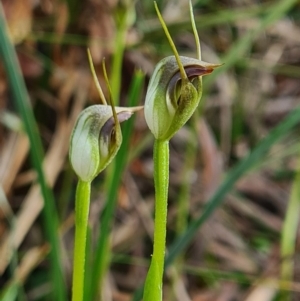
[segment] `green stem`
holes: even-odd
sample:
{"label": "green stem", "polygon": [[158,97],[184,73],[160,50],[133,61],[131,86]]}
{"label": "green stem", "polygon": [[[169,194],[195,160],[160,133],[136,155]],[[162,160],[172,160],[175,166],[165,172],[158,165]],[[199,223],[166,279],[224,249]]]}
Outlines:
{"label": "green stem", "polygon": [[163,274],[165,253],[166,235],[167,213],[168,187],[169,183],[169,141],[165,141],[155,140],[154,149],[154,173],[155,193],[156,197],[155,204],[155,216],[154,235],[154,239],[153,258],[158,262],[161,272],[161,279]]}
{"label": "green stem", "polygon": [[75,237],[74,250],[73,273],[72,296],[72,301],[82,301],[84,293],[84,274],[86,251],[86,247],[87,229],[89,212],[90,198],[90,182],[86,182],[79,180],[76,192],[75,211]]}
{"label": "green stem", "polygon": [[155,140],[154,149],[154,172],[155,194],[155,213],[154,236],[154,242],[153,253],[150,266],[145,284],[144,295],[143,301],[151,301],[155,300],[158,301],[162,300],[162,284],[164,268],[165,249],[166,241],[167,211],[168,186],[169,184],[169,141]]}

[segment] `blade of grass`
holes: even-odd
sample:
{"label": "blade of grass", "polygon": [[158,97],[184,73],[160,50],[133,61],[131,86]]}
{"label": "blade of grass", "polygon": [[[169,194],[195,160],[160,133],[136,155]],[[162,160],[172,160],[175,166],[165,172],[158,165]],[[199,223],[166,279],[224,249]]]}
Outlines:
{"label": "blade of grass", "polygon": [[[109,240],[111,223],[116,205],[118,189],[128,156],[128,152],[130,140],[129,139],[133,129],[134,117],[132,117],[124,124],[123,131],[123,140],[114,165],[114,169],[111,176],[108,188],[107,201],[103,215],[101,218],[99,236],[97,243],[96,254],[90,292],[88,292],[86,300],[95,300],[99,287],[103,281],[110,259],[109,252]],[[139,99],[144,77],[141,71],[137,71],[132,83],[129,94],[129,106],[133,106],[137,104]]]}
{"label": "blade of grass", "polygon": [[119,7],[117,10],[117,15],[116,20],[117,26],[115,42],[114,52],[112,64],[112,68],[110,81],[112,90],[112,98],[117,106],[119,103],[120,94],[121,88],[122,64],[126,42],[125,41],[126,37],[129,26],[131,26],[134,16],[135,12],[134,1],[130,2],[124,7]]}
{"label": "blade of grass", "polygon": [[50,260],[51,258],[51,275],[53,287],[53,300],[63,301],[66,300],[66,295],[59,254],[58,227],[58,220],[55,208],[54,199],[52,192],[47,185],[42,165],[43,159],[43,152],[42,145],[35,120],[29,101],[29,96],[27,92],[23,77],[22,77],[15,50],[8,37],[7,27],[2,6],[0,2],[0,51],[7,74],[9,82],[11,86],[11,91],[18,110],[22,117],[23,123],[30,142],[30,153],[32,162],[37,174],[37,175],[44,201],[43,218],[47,237],[51,245]]}
{"label": "blade of grass", "polygon": [[[263,159],[268,150],[294,127],[300,122],[300,107],[299,107],[293,111],[261,141],[253,151],[245,158],[241,161],[230,171],[217,191],[208,202],[206,206],[204,207],[202,215],[197,219],[193,220],[184,234],[179,237],[171,246],[169,249],[165,263],[166,267],[170,265],[174,260],[186,247],[190,242],[200,227],[213,213],[222,203],[225,199],[226,194],[232,189],[236,181],[240,178],[256,164]],[[140,300],[142,293],[142,289],[138,289],[133,298],[134,301]]]}
{"label": "blade of grass", "polygon": [[[298,170],[293,182],[291,193],[282,230],[281,247],[282,264],[281,265],[281,281],[292,281],[294,272],[294,261],[293,257],[295,252],[299,222],[300,202],[300,165],[298,162]],[[290,292],[282,292],[282,300],[291,300],[291,296]]]}
{"label": "blade of grass", "polygon": [[19,287],[20,286],[18,282],[14,281],[8,285],[3,291],[3,292],[0,296],[1,300],[4,301],[12,301],[16,300],[18,295]]}

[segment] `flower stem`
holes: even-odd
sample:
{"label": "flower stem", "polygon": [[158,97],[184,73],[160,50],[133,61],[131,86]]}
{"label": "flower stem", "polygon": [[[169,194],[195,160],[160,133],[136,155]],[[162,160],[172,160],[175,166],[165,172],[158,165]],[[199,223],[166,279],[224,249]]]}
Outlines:
{"label": "flower stem", "polygon": [[164,266],[165,249],[166,235],[167,211],[168,188],[169,182],[169,141],[165,141],[155,140],[154,151],[154,173],[155,193],[156,197],[155,204],[155,215],[154,242],[153,257],[158,262],[161,270],[160,272],[162,277]]}
{"label": "flower stem", "polygon": [[158,301],[162,300],[162,284],[164,268],[165,249],[166,241],[167,211],[168,186],[169,184],[169,140],[155,140],[154,149],[154,172],[155,194],[155,213],[154,236],[154,242],[153,253],[150,266],[145,284],[143,301],[151,301],[155,300]]}
{"label": "flower stem", "polygon": [[90,198],[90,182],[79,180],[77,185],[75,207],[75,241],[74,250],[73,273],[72,296],[72,301],[82,301],[84,293],[84,272],[86,252],[86,248],[87,228],[89,212]]}

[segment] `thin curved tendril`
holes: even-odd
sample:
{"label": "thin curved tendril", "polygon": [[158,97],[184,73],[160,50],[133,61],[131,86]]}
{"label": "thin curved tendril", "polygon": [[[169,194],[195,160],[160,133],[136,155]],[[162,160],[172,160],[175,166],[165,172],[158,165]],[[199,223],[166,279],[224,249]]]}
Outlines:
{"label": "thin curved tendril", "polygon": [[157,4],[155,0],[154,2],[155,9],[157,13],[157,14],[163,28],[169,42],[174,54],[176,58],[177,63],[179,67],[182,80],[187,80],[187,76],[183,66],[180,60],[179,55],[172,39],[169,32],[167,27],[159,10]]}
{"label": "thin curved tendril", "polygon": [[91,54],[89,49],[88,47],[87,51],[89,63],[93,78],[95,84],[101,100],[103,104],[103,105],[107,105],[107,103],[101,87],[98,80],[93,63]]}
{"label": "thin curved tendril", "polygon": [[201,59],[201,48],[199,36],[197,30],[195,21],[193,11],[192,1],[190,0],[189,2],[190,12],[191,22],[194,35],[196,44],[197,52],[197,57],[200,61]]}
{"label": "thin curved tendril", "polygon": [[116,126],[119,125],[119,121],[117,117],[117,113],[116,113],[113,101],[112,96],[111,86],[110,86],[109,82],[105,65],[105,58],[103,58],[102,64],[104,77],[105,79],[106,84],[108,88],[109,94],[109,101],[108,101],[110,106],[111,106],[114,119],[115,120],[115,124]]}

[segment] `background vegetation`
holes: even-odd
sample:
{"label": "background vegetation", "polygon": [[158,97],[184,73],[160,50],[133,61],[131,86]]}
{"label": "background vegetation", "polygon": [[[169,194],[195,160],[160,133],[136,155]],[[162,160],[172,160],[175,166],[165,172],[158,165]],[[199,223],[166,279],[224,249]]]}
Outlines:
{"label": "background vegetation", "polygon": [[[196,22],[202,43],[203,61],[225,64],[204,79],[204,96],[197,114],[171,141],[167,268],[165,278],[164,300],[197,301],[218,301],[241,300],[245,301],[300,300],[299,242],[300,166],[299,150],[300,90],[300,6],[297,0],[266,1],[244,0],[200,0],[193,2]],[[3,300],[69,300],[72,267],[74,212],[74,198],[77,179],[68,162],[69,136],[78,114],[83,107],[100,102],[88,66],[86,48],[90,47],[99,79],[102,84],[101,60],[105,56],[115,101],[123,105],[143,104],[147,83],[156,63],[172,52],[157,18],[151,1],[103,1],[1,0],[21,68],[21,78],[16,67],[12,49],[4,47],[4,40],[0,40],[0,210],[0,295]],[[103,284],[102,299],[119,301],[138,300],[151,255],[153,224],[152,216],[154,199],[152,154],[153,138],[146,126],[143,113],[139,112],[131,122],[123,125],[124,144],[113,166],[93,182],[87,268],[87,282],[93,290],[99,282],[92,270],[98,259],[103,266],[101,277]],[[190,23],[188,1],[157,1],[180,54],[195,57],[195,45]],[[110,235],[109,257],[97,256],[102,235]],[[18,78],[24,79],[30,98],[19,84]],[[85,300],[92,300],[88,291]]]}

